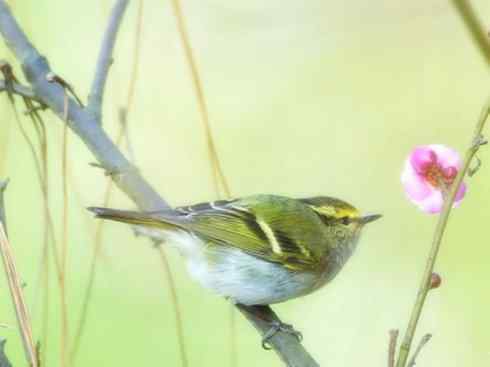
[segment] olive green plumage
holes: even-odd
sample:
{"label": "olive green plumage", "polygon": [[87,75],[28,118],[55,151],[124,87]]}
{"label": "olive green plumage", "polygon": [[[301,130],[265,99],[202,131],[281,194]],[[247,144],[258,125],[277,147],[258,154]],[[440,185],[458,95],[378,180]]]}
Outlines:
{"label": "olive green plumage", "polygon": [[[254,283],[254,287],[270,287],[272,293],[281,287],[280,293],[269,298],[261,296],[260,300],[280,301],[310,292],[322,285],[336,274],[353,251],[360,231],[364,224],[380,216],[361,217],[356,208],[341,200],[328,197],[317,197],[297,199],[274,195],[257,195],[239,199],[218,201],[177,208],[174,210],[146,213],[99,208],[89,208],[99,217],[156,229],[162,232],[164,238],[181,242],[182,253],[190,260],[191,272],[197,277],[207,277],[214,280],[202,280],[202,284],[240,302],[242,298],[252,302],[254,297],[239,291],[234,292],[232,281],[239,287],[251,285],[246,283]],[[218,272],[221,277],[229,277],[229,284],[219,283],[224,281],[218,277],[215,281],[209,273]],[[288,274],[293,274],[298,285],[287,287]],[[257,270],[257,283],[252,273],[255,266]],[[187,243],[192,241],[200,244],[188,247]],[[272,279],[277,270],[278,279]],[[302,287],[301,282],[309,283]],[[306,276],[299,279],[298,274]]]}

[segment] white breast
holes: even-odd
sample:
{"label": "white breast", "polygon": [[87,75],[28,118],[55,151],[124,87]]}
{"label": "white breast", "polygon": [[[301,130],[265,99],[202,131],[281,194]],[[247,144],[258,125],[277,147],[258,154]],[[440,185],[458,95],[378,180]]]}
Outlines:
{"label": "white breast", "polygon": [[192,277],[204,287],[235,302],[246,305],[269,304],[281,302],[308,293],[313,289],[318,278],[310,273],[302,273],[292,272],[277,264],[272,263],[247,254],[238,249],[219,246],[208,246],[194,235],[184,231],[172,231],[163,234],[167,241],[178,249],[181,254],[186,258],[188,270]]}

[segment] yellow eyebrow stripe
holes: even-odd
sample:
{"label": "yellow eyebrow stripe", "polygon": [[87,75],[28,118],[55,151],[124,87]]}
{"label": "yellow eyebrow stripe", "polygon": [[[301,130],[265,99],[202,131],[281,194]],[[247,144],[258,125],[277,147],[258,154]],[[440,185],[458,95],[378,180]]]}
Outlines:
{"label": "yellow eyebrow stripe", "polygon": [[348,208],[339,208],[336,210],[335,217],[338,218],[347,217],[351,218],[355,218],[359,217],[359,213],[357,210],[353,210]]}
{"label": "yellow eyebrow stripe", "polygon": [[321,207],[318,207],[310,205],[310,208],[315,211],[319,214],[329,217],[336,218],[344,218],[342,217],[356,218],[360,216],[360,214],[356,209],[346,208]]}

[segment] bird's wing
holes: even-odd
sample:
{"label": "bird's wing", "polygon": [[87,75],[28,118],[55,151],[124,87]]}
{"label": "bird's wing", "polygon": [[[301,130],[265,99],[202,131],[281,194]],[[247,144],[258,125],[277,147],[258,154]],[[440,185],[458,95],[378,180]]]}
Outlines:
{"label": "bird's wing", "polygon": [[176,210],[180,218],[172,221],[178,221],[182,227],[192,231],[212,245],[232,246],[252,255],[272,262],[279,263],[292,270],[306,270],[315,268],[319,262],[318,252],[312,250],[313,241],[319,242],[323,233],[320,231],[321,223],[318,218],[310,209],[300,202],[293,199],[274,197],[272,206],[263,199],[254,201],[235,200],[231,201],[219,201],[178,208]]}

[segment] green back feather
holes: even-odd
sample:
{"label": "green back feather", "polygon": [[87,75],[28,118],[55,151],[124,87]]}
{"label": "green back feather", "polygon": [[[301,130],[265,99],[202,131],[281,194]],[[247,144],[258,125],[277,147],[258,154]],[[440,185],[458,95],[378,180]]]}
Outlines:
{"label": "green back feather", "polygon": [[182,225],[197,234],[211,245],[233,246],[245,252],[268,261],[280,263],[293,270],[312,270],[319,266],[322,259],[329,248],[325,242],[325,228],[317,214],[301,201],[280,196],[266,195],[260,195],[237,200],[217,202],[188,207],[187,222]]}
{"label": "green back feather", "polygon": [[145,213],[99,208],[90,208],[100,217],[123,222],[168,230],[179,228],[193,232],[210,246],[231,246],[268,261],[279,263],[292,270],[306,271],[313,270],[322,265],[335,244],[329,242],[333,240],[328,222],[347,216],[352,217],[358,215],[356,209],[343,201],[326,197],[318,197],[298,200],[274,195],[257,195],[245,198],[227,201],[224,200],[177,208],[172,211]]}

